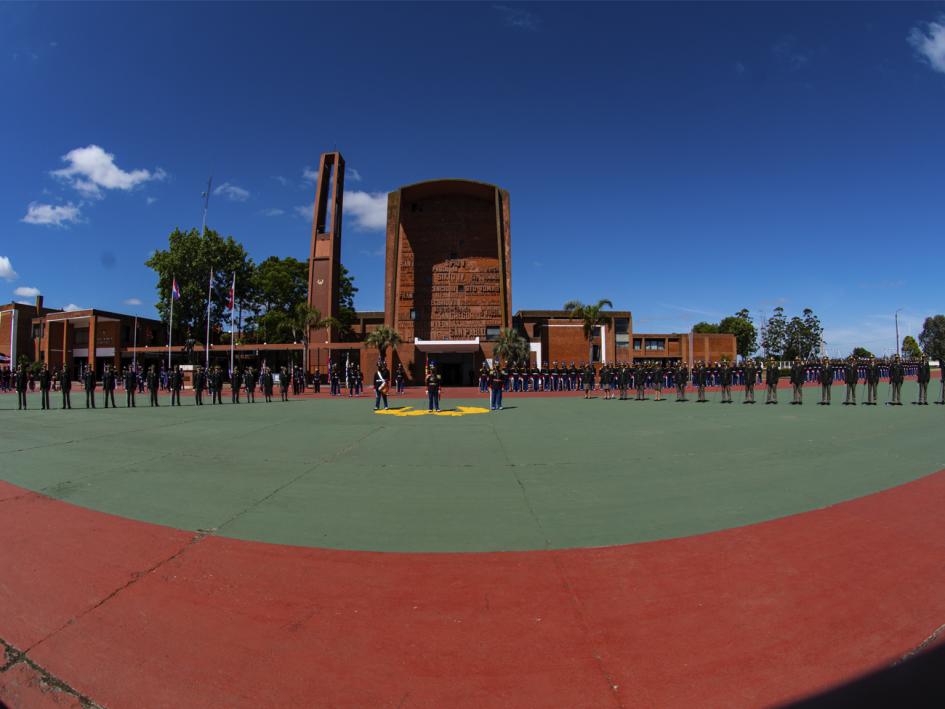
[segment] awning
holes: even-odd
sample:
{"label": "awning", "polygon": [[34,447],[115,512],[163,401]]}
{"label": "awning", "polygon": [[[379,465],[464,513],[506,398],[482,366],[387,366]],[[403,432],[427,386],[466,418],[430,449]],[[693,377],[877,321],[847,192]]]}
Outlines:
{"label": "awning", "polygon": [[417,349],[424,352],[438,353],[461,352],[478,352],[480,348],[480,337],[470,340],[422,340],[419,338],[415,338],[414,343]]}

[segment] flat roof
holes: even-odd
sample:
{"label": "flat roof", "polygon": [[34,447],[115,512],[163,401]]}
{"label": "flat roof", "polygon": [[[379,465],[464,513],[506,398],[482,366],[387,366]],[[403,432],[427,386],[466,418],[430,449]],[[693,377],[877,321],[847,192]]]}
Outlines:
{"label": "flat roof", "polygon": [[[570,318],[570,311],[562,310],[518,310],[512,317],[531,318]],[[631,317],[631,311],[602,311],[601,315],[607,317]]]}

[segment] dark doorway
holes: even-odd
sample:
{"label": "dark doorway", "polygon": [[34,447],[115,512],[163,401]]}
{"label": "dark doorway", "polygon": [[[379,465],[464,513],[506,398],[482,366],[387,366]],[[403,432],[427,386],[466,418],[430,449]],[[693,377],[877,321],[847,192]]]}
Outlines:
{"label": "dark doorway", "polygon": [[441,377],[442,385],[451,387],[464,386],[469,386],[470,378],[474,370],[474,363],[475,357],[474,353],[460,353],[456,352],[444,353],[431,353],[427,355],[427,361],[436,363],[437,370]]}

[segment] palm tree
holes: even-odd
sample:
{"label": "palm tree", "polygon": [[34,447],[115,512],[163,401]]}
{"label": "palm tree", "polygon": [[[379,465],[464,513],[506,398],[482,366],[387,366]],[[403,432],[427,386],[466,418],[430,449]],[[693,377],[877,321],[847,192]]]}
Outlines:
{"label": "palm tree", "polygon": [[593,357],[592,342],[595,329],[606,319],[601,312],[604,307],[614,308],[612,302],[607,299],[601,299],[594,305],[585,305],[581,301],[575,300],[569,301],[564,304],[564,309],[569,312],[569,319],[579,319],[583,320],[583,330],[585,338],[588,342],[589,350],[589,355],[588,362],[593,362]]}
{"label": "palm tree", "polygon": [[367,335],[364,342],[367,346],[377,348],[381,359],[386,359],[386,352],[389,347],[395,349],[402,341],[396,330],[385,325],[383,325]]}
{"label": "palm tree", "polygon": [[504,328],[500,330],[493,352],[495,356],[502,360],[507,362],[512,361],[527,362],[529,353],[529,344],[525,338],[517,331],[511,328]]}
{"label": "palm tree", "polygon": [[303,369],[307,372],[310,332],[314,330],[337,327],[339,323],[334,317],[323,317],[320,311],[303,302],[297,304],[288,321],[288,325],[292,332],[293,340],[301,339],[304,345],[303,356]]}

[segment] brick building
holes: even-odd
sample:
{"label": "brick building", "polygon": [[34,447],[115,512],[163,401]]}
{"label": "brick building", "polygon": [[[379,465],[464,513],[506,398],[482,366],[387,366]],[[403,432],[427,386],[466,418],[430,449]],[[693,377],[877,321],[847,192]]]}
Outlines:
{"label": "brick building", "polygon": [[33,326],[34,318],[61,311],[44,307],[42,295],[36,296],[34,305],[15,303],[0,305],[0,364],[8,365],[12,359],[14,363],[24,355],[32,361],[34,357]]}
{"label": "brick building", "polygon": [[[634,333],[630,311],[609,311],[588,344],[581,322],[570,318],[564,310],[512,310],[510,202],[509,193],[495,185],[470,180],[444,179],[411,184],[389,193],[386,239],[385,304],[384,313],[359,313],[353,341],[342,341],[335,332],[312,332],[307,360],[309,370],[325,373],[330,360],[339,363],[350,357],[359,361],[367,379],[372,376],[378,354],[362,345],[367,334],[383,324],[397,331],[403,341],[389,357],[392,364],[401,362],[412,382],[421,382],[425,363],[434,359],[447,385],[472,384],[483,361],[490,360],[501,328],[514,327],[529,341],[531,364],[592,361],[599,362],[734,360],[736,356],[734,335],[648,334]],[[324,314],[335,315],[338,301],[337,284],[345,162],[339,153],[327,153],[321,158],[314,210],[311,247],[309,302]]]}
{"label": "brick building", "polygon": [[32,358],[37,361],[44,362],[52,369],[59,369],[65,364],[69,366],[74,377],[87,366],[95,368],[100,374],[105,363],[118,367],[130,364],[135,355],[133,349],[136,345],[152,351],[156,360],[166,343],[166,326],[158,320],[94,309],[86,309],[74,311],[51,311],[32,319]]}

